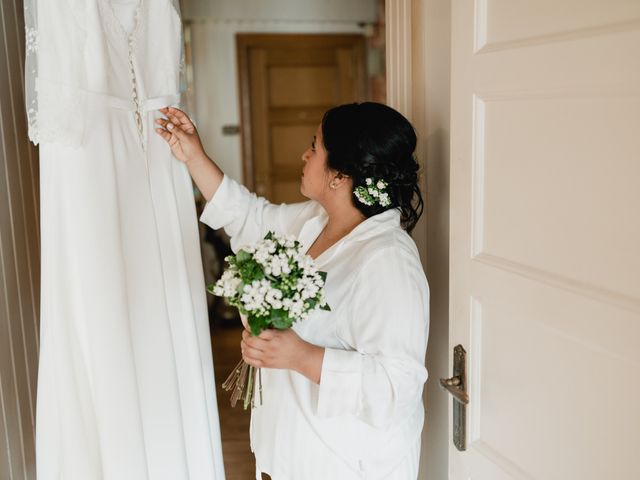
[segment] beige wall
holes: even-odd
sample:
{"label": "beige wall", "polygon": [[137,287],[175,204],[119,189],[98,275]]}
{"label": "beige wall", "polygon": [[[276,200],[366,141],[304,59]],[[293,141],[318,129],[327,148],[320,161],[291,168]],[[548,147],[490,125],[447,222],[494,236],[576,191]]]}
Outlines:
{"label": "beige wall", "polygon": [[426,363],[430,376],[425,392],[426,418],[421,463],[421,480],[446,480],[448,476],[448,445],[451,426],[448,419],[448,408],[452,398],[439,386],[439,377],[449,377],[449,362],[452,354],[449,350],[449,175],[450,91],[450,56],[451,10],[450,2],[439,0],[423,0],[413,2],[422,6],[413,18],[421,26],[413,29],[424,33],[416,40],[424,52],[423,80],[413,87],[422,89],[424,96],[426,123],[422,138],[426,168],[427,193],[426,198],[427,274],[431,290],[431,321]]}
{"label": "beige wall", "polygon": [[39,258],[37,150],[29,144],[27,138],[23,84],[24,36],[22,0],[3,0],[0,7],[0,394],[0,476],[2,480],[35,479],[34,432],[38,342]]}
{"label": "beige wall", "polygon": [[450,44],[451,22],[450,3],[442,0],[387,0],[386,9],[387,51],[387,87],[389,104],[405,114],[412,122],[418,134],[417,157],[422,167],[421,187],[425,203],[425,211],[413,233],[429,282],[431,295],[430,310],[430,335],[426,359],[429,378],[424,393],[426,415],[419,480],[446,480],[448,476],[448,440],[450,427],[448,419],[449,398],[439,385],[439,378],[448,376],[449,350],[448,344],[449,262],[449,135],[450,109]]}

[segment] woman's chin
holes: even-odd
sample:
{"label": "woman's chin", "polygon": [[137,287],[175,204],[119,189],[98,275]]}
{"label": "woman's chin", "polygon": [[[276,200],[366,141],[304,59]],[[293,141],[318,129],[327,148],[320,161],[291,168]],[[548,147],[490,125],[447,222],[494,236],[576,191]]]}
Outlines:
{"label": "woman's chin", "polygon": [[310,199],[310,198],[307,194],[304,186],[304,182],[302,181],[301,180],[300,187],[300,192],[305,198]]}

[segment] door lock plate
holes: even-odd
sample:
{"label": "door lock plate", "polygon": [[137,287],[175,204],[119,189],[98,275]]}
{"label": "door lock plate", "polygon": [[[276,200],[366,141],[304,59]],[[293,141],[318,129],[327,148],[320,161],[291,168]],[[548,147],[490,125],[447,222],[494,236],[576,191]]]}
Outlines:
{"label": "door lock plate", "polygon": [[454,444],[459,451],[466,451],[466,406],[469,402],[469,398],[466,390],[466,352],[461,344],[454,347],[453,370],[453,376],[447,379],[441,378],[440,383],[453,397],[453,438]]}

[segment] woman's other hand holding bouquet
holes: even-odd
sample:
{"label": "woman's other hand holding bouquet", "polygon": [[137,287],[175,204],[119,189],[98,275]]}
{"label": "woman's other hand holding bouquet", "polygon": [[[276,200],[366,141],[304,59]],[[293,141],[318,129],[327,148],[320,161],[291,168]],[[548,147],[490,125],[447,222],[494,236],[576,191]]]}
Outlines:
{"label": "woman's other hand holding bouquet", "polygon": [[280,330],[269,329],[264,331],[257,337],[252,335],[250,331],[245,329],[242,336],[241,349],[244,361],[250,365],[260,368],[287,369],[298,372],[319,385],[324,354],[324,348],[309,343],[301,339],[292,329]]}

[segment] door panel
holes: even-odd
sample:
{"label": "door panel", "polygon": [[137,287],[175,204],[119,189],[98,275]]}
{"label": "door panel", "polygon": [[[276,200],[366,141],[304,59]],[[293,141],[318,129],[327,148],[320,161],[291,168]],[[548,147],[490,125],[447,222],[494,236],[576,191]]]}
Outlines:
{"label": "door panel", "polygon": [[296,198],[299,196],[300,182],[297,178],[296,180],[277,180],[272,182],[272,190],[271,201],[278,204],[281,203],[290,203],[291,198]]}
{"label": "door panel", "polygon": [[[640,98],[557,98],[527,99],[518,94],[517,98],[476,99],[476,169],[483,171],[483,179],[476,178],[474,203],[477,207],[478,225],[474,240],[475,254],[507,261],[524,269],[534,269],[567,283],[577,283],[640,299],[640,256],[633,254],[640,242],[640,229],[634,229],[628,205],[640,205],[640,191],[637,187],[640,171],[638,158],[640,123]],[[598,234],[593,233],[596,218]],[[602,139],[616,139],[614,143]]]}
{"label": "door panel", "polygon": [[555,0],[517,1],[509,0],[477,0],[476,5],[476,31],[479,36],[479,47],[494,48],[501,44],[537,39],[544,41],[555,41],[554,36],[592,35],[594,30],[624,27],[640,18],[640,4],[634,0],[617,0],[604,4],[602,0],[564,0],[560,2]]}
{"label": "door panel", "polygon": [[330,105],[335,101],[337,85],[336,79],[337,68],[328,66],[303,66],[301,67],[273,67],[269,69],[269,79],[270,107],[290,107],[301,106]]}
{"label": "door panel", "polygon": [[462,0],[452,4],[452,75],[450,345],[463,344],[468,351],[468,448],[463,453],[450,446],[450,478],[457,480],[640,478],[640,464],[635,437],[640,425],[640,385],[628,379],[640,378],[640,223],[637,211],[640,201],[640,144],[637,133],[640,129],[640,3],[629,1],[508,2],[504,0]]}
{"label": "door panel", "polygon": [[[317,125],[313,124],[282,125],[274,124],[271,129],[273,165],[286,168],[292,164],[291,159],[299,159],[302,153],[310,146],[312,139],[316,132]],[[294,168],[299,172],[301,166],[297,163]]]}

